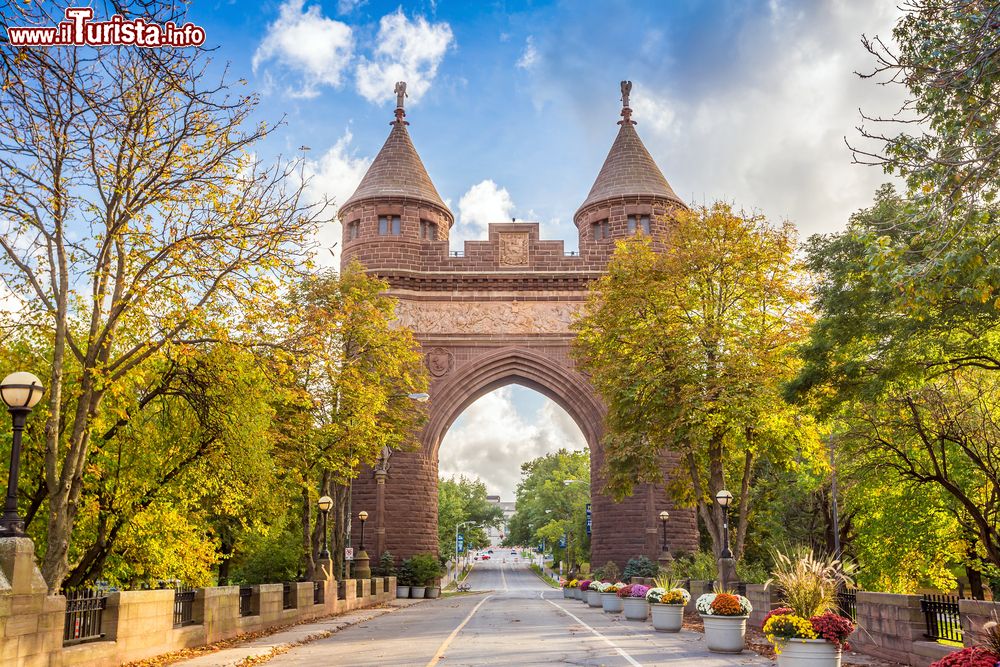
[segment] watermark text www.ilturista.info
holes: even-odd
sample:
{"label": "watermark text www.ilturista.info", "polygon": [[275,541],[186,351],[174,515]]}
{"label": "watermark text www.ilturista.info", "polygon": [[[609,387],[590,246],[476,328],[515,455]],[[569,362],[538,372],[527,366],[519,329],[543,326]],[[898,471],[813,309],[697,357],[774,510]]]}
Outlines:
{"label": "watermark text www.ilturista.info", "polygon": [[189,22],[181,26],[169,21],[165,24],[147,23],[143,18],[129,19],[117,14],[106,21],[93,21],[93,9],[89,7],[65,8],[65,20],[52,27],[7,27],[7,36],[11,46],[102,46],[109,45],[146,47],[144,48],[201,46],[205,41],[205,29]]}

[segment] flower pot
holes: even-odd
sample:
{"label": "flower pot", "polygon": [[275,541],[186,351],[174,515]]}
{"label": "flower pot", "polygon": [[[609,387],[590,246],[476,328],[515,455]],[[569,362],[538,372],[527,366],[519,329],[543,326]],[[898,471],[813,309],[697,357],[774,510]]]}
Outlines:
{"label": "flower pot", "polygon": [[685,605],[681,604],[650,604],[652,623],[655,630],[665,632],[680,632],[683,622],[683,614]]}
{"label": "flower pot", "polygon": [[607,592],[605,593],[601,593],[601,596],[603,611],[607,613],[615,613],[622,612],[623,608],[622,603],[622,599],[617,597],[617,594],[612,592]]}
{"label": "flower pot", "polygon": [[440,587],[434,586],[426,587],[425,596],[426,598],[433,599],[438,598],[440,594]]}
{"label": "flower pot", "polygon": [[601,607],[601,593],[596,590],[587,590],[587,602],[590,607]]}
{"label": "flower pot", "polygon": [[834,644],[824,639],[805,639],[794,638],[776,640],[777,661],[778,667],[841,667],[841,649]]}
{"label": "flower pot", "polygon": [[578,593],[578,599],[586,605],[588,601],[588,597],[589,589],[587,590],[580,590]]}
{"label": "flower pot", "polygon": [[704,625],[706,646],[710,651],[722,653],[739,653],[743,651],[745,643],[746,622],[749,616],[733,616],[701,615]]}
{"label": "flower pot", "polygon": [[622,598],[624,616],[629,620],[643,621],[647,620],[649,613],[649,603],[643,598]]}
{"label": "flower pot", "polygon": [[411,586],[410,591],[410,597],[414,599],[421,599],[425,597],[425,586]]}
{"label": "flower pot", "polygon": [[396,598],[409,598],[410,594],[410,586],[403,586],[397,585],[396,590]]}
{"label": "flower pot", "polygon": [[562,591],[563,597],[567,599],[573,597],[572,592],[573,589],[567,588],[563,588]]}

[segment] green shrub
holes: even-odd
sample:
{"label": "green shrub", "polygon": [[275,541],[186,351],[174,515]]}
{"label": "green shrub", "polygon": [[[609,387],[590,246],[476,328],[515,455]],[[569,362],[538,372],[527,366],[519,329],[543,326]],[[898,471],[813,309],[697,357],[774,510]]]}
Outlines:
{"label": "green shrub", "polygon": [[629,560],[622,575],[622,581],[626,583],[630,582],[632,577],[651,578],[658,576],[658,566],[645,556],[641,556]]}
{"label": "green shrub", "polygon": [[686,555],[674,561],[672,567],[672,573],[675,578],[684,579],[704,580],[708,581],[717,579],[717,562],[715,556],[708,552],[698,552]]}
{"label": "green shrub", "polygon": [[388,577],[396,575],[395,560],[393,555],[388,551],[384,551],[379,558],[378,564],[373,569],[373,576],[380,577]]}
{"label": "green shrub", "polygon": [[432,586],[442,576],[443,572],[440,562],[433,554],[427,553],[421,553],[415,555],[410,559],[415,585],[420,586]]}
{"label": "green shrub", "polygon": [[594,572],[595,578],[602,581],[607,580],[611,582],[618,582],[622,572],[614,561],[608,561],[606,564]]}
{"label": "green shrub", "polygon": [[411,586],[415,585],[415,576],[413,566],[412,559],[404,559],[402,562],[397,575],[397,586]]}

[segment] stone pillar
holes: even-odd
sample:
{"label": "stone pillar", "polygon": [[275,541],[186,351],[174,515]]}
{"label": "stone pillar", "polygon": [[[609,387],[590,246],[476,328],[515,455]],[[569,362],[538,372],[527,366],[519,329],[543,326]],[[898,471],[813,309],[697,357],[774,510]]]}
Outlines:
{"label": "stone pillar", "polygon": [[0,537],[0,628],[0,664],[43,665],[56,664],[62,649],[62,636],[64,624],[66,599],[61,595],[50,596],[45,582],[35,563],[34,546],[31,540],[25,537]]}
{"label": "stone pillar", "polygon": [[385,522],[385,482],[388,475],[387,470],[376,470],[374,474],[376,482],[375,551],[375,555],[376,559],[380,559],[382,554],[385,550],[385,539],[386,535]]}
{"label": "stone pillar", "polygon": [[361,550],[356,555],[354,563],[354,579],[367,580],[371,578],[371,570],[369,564],[370,560],[367,551]]}

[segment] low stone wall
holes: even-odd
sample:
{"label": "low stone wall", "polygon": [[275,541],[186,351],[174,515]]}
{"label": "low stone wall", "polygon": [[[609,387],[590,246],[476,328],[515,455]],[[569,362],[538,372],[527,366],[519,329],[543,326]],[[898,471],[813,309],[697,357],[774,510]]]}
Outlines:
{"label": "low stone wall", "polygon": [[963,641],[965,646],[973,646],[978,641],[982,626],[988,622],[1000,622],[1000,603],[989,601],[971,600],[961,599],[959,603],[963,633]]}
{"label": "low stone wall", "polygon": [[924,667],[958,649],[925,639],[925,621],[920,609],[920,596],[858,591],[856,599],[857,621],[858,628],[852,636],[850,641],[855,650],[878,657],[918,667]]}
{"label": "low stone wall", "polygon": [[763,584],[748,584],[746,587],[746,596],[750,602],[753,610],[750,615],[748,623],[753,627],[760,629],[763,625],[764,619],[771,610],[781,605],[780,602],[772,587],[765,588]]}
{"label": "low stone wall", "polygon": [[240,616],[239,586],[214,587],[196,590],[193,606],[193,624],[174,628],[174,590],[124,591],[109,593],[101,619],[102,640],[63,647],[66,598],[60,595],[50,596],[34,562],[34,547],[27,538],[1,538],[0,546],[0,665],[15,664],[27,667],[71,667],[87,665],[117,665],[183,649],[212,643],[250,632],[260,631],[383,603],[396,597],[396,577],[388,577],[388,590],[382,578],[343,581],[344,596],[338,599],[338,582],[331,578],[322,581],[323,601],[314,605],[314,582],[296,582],[292,584],[290,609],[284,609],[283,584],[264,584],[252,587],[251,616]]}

